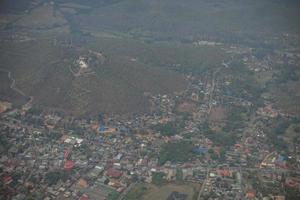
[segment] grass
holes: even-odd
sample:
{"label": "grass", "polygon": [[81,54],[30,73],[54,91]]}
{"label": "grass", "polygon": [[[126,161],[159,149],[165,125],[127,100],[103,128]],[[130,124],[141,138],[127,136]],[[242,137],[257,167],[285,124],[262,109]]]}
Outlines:
{"label": "grass", "polygon": [[125,197],[125,200],[141,200],[143,196],[144,195],[145,195],[148,189],[146,185],[144,184],[138,184],[138,185],[134,187],[134,188],[129,191]]}
{"label": "grass", "polygon": [[170,194],[174,191],[187,194],[187,200],[194,200],[198,190],[200,186],[196,184],[192,184],[188,183],[184,184],[177,184],[171,183],[169,184],[163,185],[159,187],[156,186],[152,184],[146,184],[138,185],[129,192],[125,198],[125,200],[154,200],[152,199],[159,200],[163,200],[167,199]]}

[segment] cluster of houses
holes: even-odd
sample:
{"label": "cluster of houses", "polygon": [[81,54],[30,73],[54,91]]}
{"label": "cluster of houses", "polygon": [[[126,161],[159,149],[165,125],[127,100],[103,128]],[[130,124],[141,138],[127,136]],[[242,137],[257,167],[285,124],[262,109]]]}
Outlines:
{"label": "cluster of houses", "polygon": [[[287,187],[299,188],[300,180],[292,176],[288,168],[287,156],[273,150],[272,145],[268,144],[266,134],[260,128],[261,118],[275,118],[280,114],[275,109],[268,105],[256,111],[254,128],[248,131],[231,146],[225,149],[200,133],[201,126],[207,119],[213,106],[227,106],[226,98],[221,98],[222,92],[218,83],[229,85],[229,80],[212,81],[208,78],[201,78],[188,75],[187,79],[190,83],[185,91],[171,95],[155,95],[147,94],[151,103],[152,113],[127,117],[117,115],[110,117],[99,114],[98,118],[88,119],[75,119],[71,117],[52,113],[41,113],[34,116],[43,122],[36,125],[26,119],[26,112],[18,115],[18,110],[1,115],[1,143],[0,176],[2,185],[1,194],[4,198],[18,200],[29,194],[35,199],[78,199],[82,200],[93,199],[104,199],[115,193],[124,194],[135,182],[144,182],[151,183],[154,174],[160,172],[164,174],[163,178],[165,182],[186,181],[202,185],[199,195],[200,199],[253,199],[263,197],[259,189],[245,178],[243,171],[257,171],[261,173],[265,181],[271,180],[272,184],[284,182]],[[179,141],[190,141],[193,146],[193,152],[196,156],[188,161],[183,163],[168,161],[161,166],[158,160],[162,144],[171,143]],[[181,131],[175,135],[164,136],[152,127],[161,124],[175,123],[183,119],[185,114],[189,115],[184,120]],[[237,98],[234,103],[248,107],[253,105],[247,100]],[[80,57],[77,63],[82,69],[86,68],[87,58]],[[283,178],[277,170],[288,170]],[[171,196],[177,197],[184,196],[175,192]],[[101,58],[100,54],[95,56]]]}

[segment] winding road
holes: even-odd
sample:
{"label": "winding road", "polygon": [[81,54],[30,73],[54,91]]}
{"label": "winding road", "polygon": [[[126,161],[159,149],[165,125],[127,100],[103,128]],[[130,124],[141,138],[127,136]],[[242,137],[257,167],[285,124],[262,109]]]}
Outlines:
{"label": "winding road", "polygon": [[11,81],[10,88],[11,89],[21,95],[26,98],[30,98],[28,99],[30,100],[23,105],[25,107],[32,103],[33,102],[33,98],[32,96],[28,97],[24,92],[16,87],[16,81],[12,76],[12,75],[11,71],[5,69],[1,69],[0,67],[0,72],[4,72],[7,73],[8,77],[9,80]]}

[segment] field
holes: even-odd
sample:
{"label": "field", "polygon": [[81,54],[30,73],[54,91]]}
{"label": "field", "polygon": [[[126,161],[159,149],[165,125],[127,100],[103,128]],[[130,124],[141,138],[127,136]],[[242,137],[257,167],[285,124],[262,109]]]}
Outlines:
{"label": "field", "polygon": [[125,198],[127,200],[166,200],[171,193],[175,191],[186,194],[187,196],[187,200],[194,200],[196,196],[200,186],[196,184],[189,184],[191,183],[185,184],[177,184],[173,183],[171,184],[167,184],[160,187],[151,184],[139,185],[134,188],[129,192]]}
{"label": "field", "polygon": [[226,118],[226,110],[222,107],[216,107],[212,109],[210,113],[209,120],[213,122],[220,122]]}

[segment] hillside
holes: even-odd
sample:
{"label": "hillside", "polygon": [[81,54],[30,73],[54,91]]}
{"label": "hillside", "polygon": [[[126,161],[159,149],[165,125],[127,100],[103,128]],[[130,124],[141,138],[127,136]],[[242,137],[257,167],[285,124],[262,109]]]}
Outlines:
{"label": "hillside", "polygon": [[18,86],[26,95],[34,97],[34,103],[47,108],[54,108],[59,110],[68,111],[74,114],[97,114],[98,112],[117,113],[138,112],[147,110],[147,104],[148,102],[144,96],[145,91],[155,94],[159,93],[164,94],[185,89],[185,82],[182,75],[168,70],[156,67],[152,67],[143,63],[131,61],[130,57],[115,55],[112,56],[108,55],[105,63],[93,66],[92,74],[75,77],[69,69],[69,65],[75,65],[74,62],[80,55],[88,55],[88,51],[84,49],[68,48],[59,46],[55,46],[47,40],[40,40],[13,44],[9,43],[3,43],[0,50],[1,51],[0,60],[6,64],[3,68],[11,71],[13,76],[16,80]]}
{"label": "hillside", "polygon": [[[296,47],[297,43],[289,40],[277,39],[289,33],[288,37],[293,38],[299,33],[298,2],[293,0],[283,1],[258,0],[246,2],[241,0],[218,1],[192,0],[187,3],[179,0],[154,1],[138,0],[90,0],[86,1],[74,0],[57,0],[53,1],[41,0],[23,1],[21,5],[13,1],[1,1],[0,38],[0,53],[1,69],[8,70],[16,80],[17,87],[23,91],[27,97],[33,96],[35,104],[47,108],[53,108],[73,113],[78,115],[87,114],[95,114],[101,111],[111,113],[141,112],[148,109],[148,102],[143,93],[162,94],[185,90],[186,84],[183,74],[195,73],[200,74],[213,70],[229,60],[228,49],[236,45],[244,45],[250,48],[259,46],[264,51],[271,52],[273,48],[280,48],[287,45]],[[89,60],[89,52],[99,53],[105,57],[105,62],[97,61],[87,69],[79,69],[75,64],[80,57]],[[209,41],[214,45],[197,45],[199,41]],[[6,94],[9,89],[1,87],[1,94]],[[8,81],[1,77],[2,86]],[[12,101],[16,101],[16,96],[9,95]]]}

